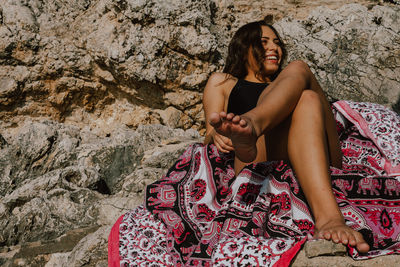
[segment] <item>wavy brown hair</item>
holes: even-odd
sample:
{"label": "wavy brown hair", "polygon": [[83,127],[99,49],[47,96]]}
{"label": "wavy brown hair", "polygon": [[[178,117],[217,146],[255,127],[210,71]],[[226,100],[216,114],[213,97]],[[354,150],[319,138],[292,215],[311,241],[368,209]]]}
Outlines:
{"label": "wavy brown hair", "polygon": [[275,28],[264,20],[258,21],[246,24],[239,28],[232,38],[228,48],[228,54],[225,62],[225,66],[223,72],[231,75],[237,78],[242,79],[248,74],[246,66],[249,49],[252,46],[252,53],[258,65],[258,70],[256,73],[256,77],[262,79],[267,76],[264,65],[265,51],[261,41],[262,35],[262,26],[268,26],[275,34],[279,41],[279,45],[282,50],[282,57],[278,71],[270,79],[274,80],[281,70],[282,63],[286,57],[286,50],[281,38]]}

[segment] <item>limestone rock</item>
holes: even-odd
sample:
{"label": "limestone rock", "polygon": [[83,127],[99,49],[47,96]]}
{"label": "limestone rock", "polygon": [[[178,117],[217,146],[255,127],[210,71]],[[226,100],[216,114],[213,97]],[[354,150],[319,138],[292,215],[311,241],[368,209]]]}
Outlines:
{"label": "limestone rock", "polygon": [[301,22],[285,19],[277,23],[278,30],[282,32],[288,44],[288,50],[294,52],[289,54],[289,59],[303,59],[312,67],[323,87],[332,99],[351,99],[357,101],[379,102],[388,105],[393,105],[400,100],[400,63],[398,59],[400,54],[400,46],[388,47],[387,43],[399,43],[399,29],[396,28],[399,23],[398,11],[387,7],[376,6],[369,10],[365,7],[355,4],[345,6],[336,11],[320,8],[313,11],[307,19]]}
{"label": "limestone rock", "polygon": [[[33,244],[39,242],[35,249],[47,254],[61,252],[45,249],[54,240],[74,229],[100,225],[110,225],[123,213],[142,203],[145,186],[161,177],[164,170],[153,174],[152,178],[144,181],[140,176],[139,165],[146,168],[152,168],[151,164],[142,163],[151,157],[158,160],[157,155],[163,154],[163,160],[158,167],[165,168],[174,162],[184,147],[200,138],[197,132],[193,130],[172,129],[161,125],[144,125],[135,130],[124,128],[115,129],[107,136],[99,136],[89,131],[51,121],[32,122],[28,121],[12,133],[1,129],[3,146],[1,150],[0,164],[2,173],[0,203],[0,245],[9,247],[20,244]],[[12,261],[23,262],[25,253],[20,251]],[[154,147],[158,147],[160,152],[155,154]],[[37,255],[38,260],[45,260]],[[121,190],[124,184],[125,191]]]}
{"label": "limestone rock", "polygon": [[48,267],[57,267],[61,265],[66,263],[70,254],[70,252],[65,252],[67,253],[54,253],[50,255],[48,262],[43,266]]}
{"label": "limestone rock", "polygon": [[195,1],[173,0],[127,1],[105,0],[96,1],[80,0],[70,3],[51,0],[14,1],[8,0],[1,3],[0,47],[0,117],[6,126],[15,125],[30,116],[50,118],[62,122],[67,122],[82,128],[89,125],[105,132],[116,123],[122,123],[135,129],[141,124],[163,123],[172,127],[201,129],[205,126],[198,123],[198,107],[201,103],[201,92],[211,72],[221,70],[232,33],[243,24],[269,15],[288,44],[290,59],[302,59],[309,63],[329,96],[357,100],[374,101],[396,108],[399,95],[398,51],[399,47],[399,6],[385,1],[359,0],[356,4],[333,10],[348,2],[343,0],[329,1],[271,1],[267,4],[261,1],[225,1],[209,0]]}
{"label": "limestone rock", "polygon": [[334,267],[361,267],[366,266],[364,267],[379,266],[398,266],[398,261],[399,255],[391,255],[383,256],[367,260],[359,261],[354,260],[348,256],[320,256],[312,258],[308,258],[305,254],[305,250],[301,250],[296,256],[292,262],[290,266],[295,267],[327,267],[325,266]]}
{"label": "limestone rock", "polygon": [[[131,207],[136,207],[144,203],[143,192],[138,193],[134,191],[128,191],[128,193],[125,197],[120,194],[106,198],[102,199],[98,204],[99,215],[98,215],[96,224],[101,225],[110,225],[114,224],[119,217],[123,214],[127,212],[133,208]],[[140,180],[135,182],[139,188],[139,185],[142,191],[147,184],[141,185]]]}
{"label": "limestone rock", "polygon": [[[144,190],[146,186],[156,181],[166,174],[167,169],[160,168],[144,167],[140,167],[131,174],[126,177],[122,186],[122,190],[123,191],[119,192],[125,196],[134,196],[136,195],[140,202],[144,202]],[[137,203],[140,204],[142,203]]]}
{"label": "limestone rock", "polygon": [[[0,265],[49,266],[107,266],[107,236],[112,223],[126,211],[143,202],[145,186],[162,177],[184,149],[194,142],[202,142],[199,133],[204,134],[204,113],[202,109],[202,91],[210,73],[222,70],[228,44],[233,32],[246,22],[262,19],[267,14],[286,42],[289,50],[288,60],[302,59],[309,64],[329,97],[377,102],[400,111],[400,8],[398,1],[357,0],[355,4],[343,6],[348,0],[285,1],[181,0],[150,0],[146,1],[90,0],[61,1],[49,0],[2,0],[0,4]],[[321,257],[305,260],[306,264]],[[349,266],[354,263],[343,257]]]}
{"label": "limestone rock", "polygon": [[345,246],[342,244],[337,244],[331,241],[325,240],[312,240],[314,241],[309,241],[305,243],[304,250],[305,252],[307,257],[311,258],[319,256],[332,255],[341,256],[346,255],[347,250]]}
{"label": "limestone rock", "polygon": [[107,244],[108,236],[110,232],[111,228],[110,226],[103,226],[93,233],[86,236],[77,244],[68,257],[67,262],[61,266],[66,266],[76,267],[88,265],[93,266],[104,267],[108,266]]}

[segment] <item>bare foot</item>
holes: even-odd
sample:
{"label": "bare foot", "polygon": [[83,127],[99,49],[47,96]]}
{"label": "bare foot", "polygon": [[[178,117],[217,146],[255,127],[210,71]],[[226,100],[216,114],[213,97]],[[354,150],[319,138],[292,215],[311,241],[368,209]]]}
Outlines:
{"label": "bare foot", "polygon": [[257,149],[256,145],[257,137],[253,126],[249,118],[242,116],[235,115],[232,113],[227,114],[223,112],[218,113],[214,113],[210,114],[210,119],[209,121],[216,131],[216,132],[229,138],[232,140],[232,143],[235,150],[235,156],[244,162],[252,162],[256,158],[257,154]]}
{"label": "bare foot", "polygon": [[331,220],[322,225],[318,227],[316,223],[316,231],[314,237],[318,238],[322,238],[327,240],[331,240],[336,243],[341,243],[345,245],[349,244],[351,246],[356,248],[359,253],[365,253],[369,251],[370,247],[365,241],[362,235],[358,232],[354,230],[349,227],[341,220]]}

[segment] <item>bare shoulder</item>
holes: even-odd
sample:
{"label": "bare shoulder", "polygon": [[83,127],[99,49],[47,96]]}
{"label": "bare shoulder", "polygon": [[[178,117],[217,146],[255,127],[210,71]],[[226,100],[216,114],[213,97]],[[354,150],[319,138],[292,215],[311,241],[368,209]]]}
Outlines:
{"label": "bare shoulder", "polygon": [[237,82],[237,78],[229,74],[220,72],[216,72],[212,73],[208,80],[207,84],[206,89],[211,87],[215,89],[223,91],[225,93],[229,93],[230,91],[236,83]]}
{"label": "bare shoulder", "polygon": [[221,84],[221,85],[227,82],[227,83],[232,82],[236,83],[237,79],[237,78],[229,74],[221,72],[216,72],[212,73],[209,79],[209,83],[210,82],[213,84]]}

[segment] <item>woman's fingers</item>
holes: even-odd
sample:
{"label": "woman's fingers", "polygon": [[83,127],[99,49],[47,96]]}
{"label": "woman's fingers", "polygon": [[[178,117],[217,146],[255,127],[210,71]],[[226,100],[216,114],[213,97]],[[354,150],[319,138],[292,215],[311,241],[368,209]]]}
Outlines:
{"label": "woman's fingers", "polygon": [[231,151],[233,151],[233,148],[225,145],[225,144],[221,142],[219,143],[215,142],[217,143],[215,143],[217,147],[221,152],[228,153]]}
{"label": "woman's fingers", "polygon": [[224,136],[220,135],[216,133],[214,137],[214,143],[221,152],[225,153],[229,153],[229,152],[234,150],[232,143],[230,139]]}
{"label": "woman's fingers", "polygon": [[[229,121],[235,124],[239,124],[243,123],[244,120],[239,116],[232,113],[228,113],[221,111],[223,112],[217,113],[212,113],[209,120],[210,124],[215,128],[215,127],[219,127],[225,121]],[[213,139],[214,139],[214,143],[217,147],[218,150],[224,153],[228,153],[235,150],[234,149],[231,139],[225,136],[215,133]]]}
{"label": "woman's fingers", "polygon": [[233,151],[233,145],[231,139],[227,137],[220,135],[219,136],[219,137],[223,143],[224,143],[226,147],[231,148],[232,148]]}

